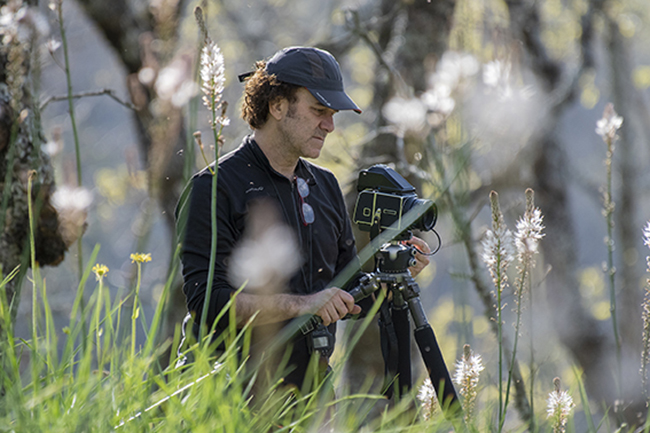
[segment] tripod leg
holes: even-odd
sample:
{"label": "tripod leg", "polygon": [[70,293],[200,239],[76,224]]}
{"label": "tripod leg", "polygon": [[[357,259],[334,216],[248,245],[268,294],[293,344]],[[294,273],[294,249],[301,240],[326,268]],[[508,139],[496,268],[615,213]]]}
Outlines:
{"label": "tripod leg", "polygon": [[410,325],[408,315],[408,309],[404,303],[401,308],[394,306],[392,310],[393,321],[397,335],[398,347],[398,366],[397,370],[398,374],[399,395],[409,391],[412,385],[411,356],[411,342]]}
{"label": "tripod leg", "polygon": [[446,402],[450,405],[458,404],[460,407],[459,401],[448,370],[445,363],[434,333],[428,321],[419,297],[417,294],[419,290],[416,283],[412,282],[409,288],[410,295],[407,301],[416,329],[415,328],[414,335],[430,377],[432,384],[440,395],[440,385],[443,384],[442,399],[441,404],[445,407]]}
{"label": "tripod leg", "polygon": [[[431,381],[438,393],[442,395],[441,406],[446,407],[447,402],[450,406],[459,403],[458,398],[449,373],[440,350],[432,328],[427,324],[426,326],[419,328],[414,331],[414,335],[430,377]],[[442,394],[440,391],[440,385],[442,381],[443,389]]]}

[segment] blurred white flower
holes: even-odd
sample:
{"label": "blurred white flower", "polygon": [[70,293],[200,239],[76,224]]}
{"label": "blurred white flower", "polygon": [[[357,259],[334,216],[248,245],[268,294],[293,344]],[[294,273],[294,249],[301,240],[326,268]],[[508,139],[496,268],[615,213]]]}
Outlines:
{"label": "blurred white flower", "polygon": [[431,380],[427,377],[419,389],[417,397],[421,404],[422,415],[425,420],[429,420],[433,415],[436,411],[438,407],[438,402],[436,393],[435,389],[432,384]]}
{"label": "blurred white flower", "polygon": [[33,36],[40,37],[48,35],[50,31],[50,28],[47,20],[36,7],[29,7],[21,2],[11,2],[0,7],[0,33],[2,45],[7,45],[11,43],[27,43]]}
{"label": "blurred white flower", "polygon": [[233,252],[229,271],[230,279],[235,287],[239,287],[247,281],[247,288],[256,291],[264,291],[268,294],[282,290],[293,274],[299,269],[302,262],[299,254],[300,250],[292,230],[282,222],[276,209],[270,202],[257,202],[252,204],[249,213],[249,220],[244,238]]}
{"label": "blurred white flower", "polygon": [[56,140],[50,140],[43,144],[41,148],[46,154],[47,154],[51,157],[58,155],[63,149],[63,146],[61,142]]}
{"label": "blurred white flower", "polygon": [[648,221],[644,229],[643,230],[643,237],[644,245],[650,247],[650,221]]}
{"label": "blurred white flower", "polygon": [[412,131],[416,132],[421,130],[425,126],[426,112],[426,108],[420,99],[416,98],[405,99],[401,97],[394,97],[385,104],[382,110],[383,114],[390,123],[394,125],[402,132]]}
{"label": "blurred white flower", "polygon": [[554,381],[555,390],[550,393],[547,400],[547,418],[550,418],[553,428],[553,433],[564,433],[567,421],[572,409],[575,405],[572,398],[567,391],[560,391],[560,379],[556,377]]}
{"label": "blurred white flower", "polygon": [[149,85],[153,82],[156,77],[156,74],[154,69],[150,67],[143,67],[138,73],[138,80],[144,85]]}
{"label": "blurred white flower", "polygon": [[198,84],[191,80],[185,80],[177,89],[172,96],[171,100],[172,104],[176,107],[181,107],[188,103],[192,97],[194,97],[198,92]]}
{"label": "blurred white flower", "polygon": [[511,65],[509,62],[505,62],[498,60],[489,62],[483,66],[483,81],[486,86],[494,88],[508,84],[510,80],[510,75]]}
{"label": "blurred white flower", "polygon": [[9,45],[17,37],[18,31],[18,20],[25,15],[27,8],[24,6],[17,9],[9,5],[0,6],[0,33],[2,45]]}
{"label": "blurred white flower", "polygon": [[608,103],[605,107],[602,118],[597,121],[596,133],[602,137],[605,141],[613,141],[617,136],[617,131],[621,126],[623,122],[623,118],[617,115],[615,111],[612,103]]}
{"label": "blurred white flower", "polygon": [[535,94],[535,89],[531,86],[523,86],[519,85],[513,86],[513,80],[511,76],[512,65],[510,62],[499,60],[494,60],[483,65],[483,84],[490,90],[495,92],[501,101],[506,100],[510,102],[513,99],[515,104],[520,104],[524,101],[530,100]]}
{"label": "blurred white flower", "polygon": [[71,210],[85,210],[89,207],[93,200],[93,196],[87,189],[80,187],[79,188],[75,187],[61,186],[56,190],[52,196],[52,204],[58,211]]}
{"label": "blurred white flower", "polygon": [[[191,80],[191,59],[185,55],[181,55],[175,59],[168,65],[159,71],[154,87],[158,96],[163,100],[169,101],[176,107],[180,107],[186,104],[198,91],[198,86]],[[144,79],[149,79],[150,74],[147,70],[144,74]],[[138,74],[139,79],[143,78]]]}
{"label": "blurred white flower", "polygon": [[436,66],[436,71],[429,78],[427,91],[423,93],[421,97],[422,102],[430,112],[426,120],[434,127],[440,125],[452,112],[456,106],[456,98],[462,98],[468,79],[476,75],[479,69],[479,64],[473,55],[449,51],[444,53]]}
{"label": "blurred white flower", "polygon": [[447,51],[443,55],[437,65],[435,74],[431,78],[432,84],[431,88],[440,85],[446,85],[453,90],[465,79],[472,77],[478,73],[480,66],[475,57],[469,54]]}
{"label": "blurred white flower", "polygon": [[61,45],[61,42],[57,40],[52,38],[53,39],[49,39],[46,43],[46,47],[50,53],[54,53]]}
{"label": "blurred white flower", "polygon": [[422,96],[422,101],[430,111],[438,113],[444,116],[448,116],[454,109],[456,104],[454,99],[451,95],[452,89],[446,84],[440,84],[431,89],[427,90]]}
{"label": "blurred white flower", "polygon": [[51,198],[51,203],[57,211],[61,236],[67,246],[72,245],[83,233],[87,225],[86,221],[87,215],[87,211],[93,200],[93,196],[87,189],[80,187],[76,187],[60,186],[54,193]]}

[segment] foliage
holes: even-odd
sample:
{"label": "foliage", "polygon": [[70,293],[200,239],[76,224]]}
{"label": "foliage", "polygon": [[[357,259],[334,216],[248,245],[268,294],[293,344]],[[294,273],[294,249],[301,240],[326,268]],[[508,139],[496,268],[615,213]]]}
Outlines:
{"label": "foliage", "polygon": [[[310,431],[324,423],[335,426],[338,431],[359,431],[364,421],[363,414],[378,396],[344,394],[334,400],[325,398],[324,384],[311,393],[301,394],[284,388],[278,382],[253,397],[250,385],[251,375],[250,362],[240,367],[236,350],[230,349],[218,357],[213,356],[212,345],[192,344],[180,357],[191,357],[193,362],[183,365],[175,354],[168,368],[160,370],[160,355],[171,342],[159,346],[151,344],[159,330],[159,310],[146,332],[149,343],[133,352],[128,338],[118,336],[119,322],[130,312],[122,300],[111,300],[103,286],[103,280],[109,271],[105,266],[96,264],[93,268],[99,282],[90,299],[85,317],[73,316],[61,342],[57,340],[44,281],[34,283],[40,290],[38,307],[33,311],[33,321],[36,325],[32,340],[17,340],[11,330],[7,302],[0,303],[1,318],[10,331],[1,343],[3,356],[0,377],[6,394],[0,402],[0,425],[3,430],[39,432],[106,431],[193,431]],[[448,431],[449,425],[440,414],[429,421],[420,421],[405,397],[403,402],[366,427],[372,431]],[[86,349],[81,346],[81,323],[80,318],[91,322]],[[236,340],[249,338],[250,329],[246,328],[232,337]],[[144,326],[142,316],[135,318],[132,326]],[[99,251],[96,247],[88,263],[94,263]],[[86,279],[90,273],[90,264],[83,273]],[[171,274],[164,293],[170,289]],[[66,348],[59,354],[59,343]]]}

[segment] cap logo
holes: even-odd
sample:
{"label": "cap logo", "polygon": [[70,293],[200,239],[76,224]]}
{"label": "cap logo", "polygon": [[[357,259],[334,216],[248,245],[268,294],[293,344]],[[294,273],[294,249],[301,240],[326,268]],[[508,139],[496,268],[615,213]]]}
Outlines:
{"label": "cap logo", "polygon": [[323,96],[318,92],[316,90],[316,95],[318,95],[319,99],[323,102],[329,107],[331,106],[330,102]]}

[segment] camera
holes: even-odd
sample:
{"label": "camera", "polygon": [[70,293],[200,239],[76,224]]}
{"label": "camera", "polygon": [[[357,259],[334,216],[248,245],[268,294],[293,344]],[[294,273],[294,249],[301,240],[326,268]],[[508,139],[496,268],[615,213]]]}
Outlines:
{"label": "camera", "polygon": [[[433,229],[437,219],[437,209],[434,201],[418,198],[414,187],[392,168],[382,164],[377,164],[359,173],[357,189],[359,193],[353,215],[353,222],[363,231],[371,231],[372,226],[378,223],[381,230],[387,229],[395,230],[399,233],[415,229],[423,231],[429,231]],[[405,220],[406,215],[413,210],[416,214],[416,220],[408,226]]]}

